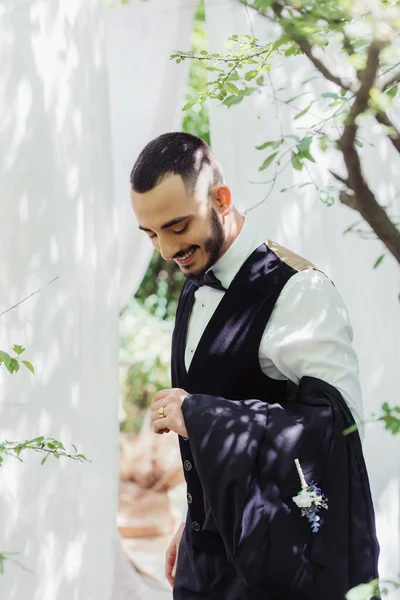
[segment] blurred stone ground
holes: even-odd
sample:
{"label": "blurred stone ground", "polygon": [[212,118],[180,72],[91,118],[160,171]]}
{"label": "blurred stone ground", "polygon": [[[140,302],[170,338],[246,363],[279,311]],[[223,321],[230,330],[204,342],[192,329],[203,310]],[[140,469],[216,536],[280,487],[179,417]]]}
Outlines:
{"label": "blurred stone ground", "polygon": [[[120,596],[114,594],[113,600],[137,599],[150,600],[166,600],[172,598],[171,588],[164,575],[164,561],[166,549],[181,520],[182,509],[185,504],[186,489],[181,464],[177,436],[172,434],[155,435],[152,431],[148,416],[140,433],[136,435],[120,434],[120,473],[119,506],[117,521],[123,555],[119,555],[119,564],[116,571],[116,586],[122,591]],[[131,596],[130,585],[135,588],[135,597]]]}

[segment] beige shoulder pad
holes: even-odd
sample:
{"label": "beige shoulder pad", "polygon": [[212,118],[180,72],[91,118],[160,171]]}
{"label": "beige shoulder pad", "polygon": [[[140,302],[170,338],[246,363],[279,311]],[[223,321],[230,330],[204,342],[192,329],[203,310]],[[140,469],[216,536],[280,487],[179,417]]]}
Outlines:
{"label": "beige shoulder pad", "polygon": [[316,266],[307,260],[297,255],[288,249],[270,240],[265,243],[281,260],[297,271],[301,271],[310,268],[317,270],[319,269]]}

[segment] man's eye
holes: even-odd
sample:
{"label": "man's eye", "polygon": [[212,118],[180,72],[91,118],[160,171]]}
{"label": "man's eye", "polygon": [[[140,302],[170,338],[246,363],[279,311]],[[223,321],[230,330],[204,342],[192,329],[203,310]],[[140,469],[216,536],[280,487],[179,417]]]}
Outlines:
{"label": "man's eye", "polygon": [[178,234],[183,234],[188,228],[189,224],[186,224],[182,229],[178,230],[173,230],[174,233],[180,235]]}
{"label": "man's eye", "polygon": [[156,234],[154,234],[147,236],[151,239],[154,239],[156,236]]}

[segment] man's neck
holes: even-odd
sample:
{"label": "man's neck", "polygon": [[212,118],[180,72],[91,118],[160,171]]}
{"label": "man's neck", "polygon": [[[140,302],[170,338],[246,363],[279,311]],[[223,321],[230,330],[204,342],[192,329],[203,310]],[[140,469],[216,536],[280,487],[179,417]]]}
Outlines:
{"label": "man's neck", "polygon": [[239,235],[243,227],[245,219],[236,209],[233,209],[232,219],[230,219],[230,224],[226,223],[225,235],[226,233],[225,243],[222,251],[219,257],[219,259],[224,255]]}

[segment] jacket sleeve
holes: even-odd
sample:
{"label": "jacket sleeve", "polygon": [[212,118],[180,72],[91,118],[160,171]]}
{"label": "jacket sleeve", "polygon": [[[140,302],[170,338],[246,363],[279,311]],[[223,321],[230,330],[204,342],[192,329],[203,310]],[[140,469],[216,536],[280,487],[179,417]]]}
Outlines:
{"label": "jacket sleeve", "polygon": [[[323,381],[312,377],[303,377],[294,401],[281,404],[265,402],[257,399],[231,400],[205,394],[187,395],[182,406],[192,456],[201,483],[206,504],[211,512],[229,559],[246,583],[259,585],[268,590],[275,589],[291,598],[290,594],[303,589],[306,598],[325,598],[329,600],[341,597],[352,587],[377,578],[377,562],[379,553],[370,488],[358,431],[344,437],[343,430],[355,422],[339,391]],[[298,458],[307,483],[318,483],[328,499],[328,509],[320,512],[320,530],[313,535],[310,525],[292,499],[302,488],[294,460]]]}

